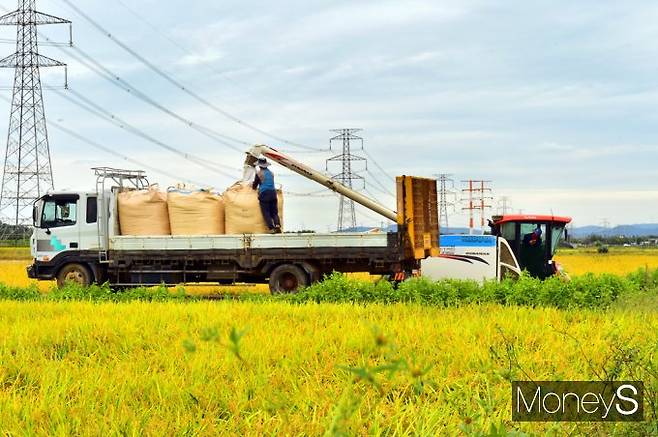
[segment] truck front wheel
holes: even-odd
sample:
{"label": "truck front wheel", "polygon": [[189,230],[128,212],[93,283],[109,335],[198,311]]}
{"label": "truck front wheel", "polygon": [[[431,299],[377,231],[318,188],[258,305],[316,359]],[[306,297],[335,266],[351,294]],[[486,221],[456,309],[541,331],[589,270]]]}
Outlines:
{"label": "truck front wheel", "polygon": [[275,268],[270,275],[269,284],[270,290],[272,294],[281,293],[294,293],[300,288],[305,287],[309,285],[309,278],[305,271],[298,266],[290,264],[284,264]]}
{"label": "truck front wheel", "polygon": [[63,287],[68,282],[84,287],[91,285],[92,281],[92,274],[88,268],[81,264],[74,263],[65,265],[60,271],[57,276],[57,283],[58,287]]}

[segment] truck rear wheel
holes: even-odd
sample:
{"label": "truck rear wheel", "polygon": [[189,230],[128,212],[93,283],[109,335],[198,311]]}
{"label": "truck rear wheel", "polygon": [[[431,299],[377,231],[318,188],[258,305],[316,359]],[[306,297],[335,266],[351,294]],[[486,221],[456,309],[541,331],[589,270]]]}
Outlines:
{"label": "truck rear wheel", "polygon": [[308,276],[304,270],[298,266],[290,264],[284,264],[275,268],[270,275],[269,284],[270,290],[272,294],[281,293],[296,293],[300,288],[308,286],[310,281]]}
{"label": "truck rear wheel", "polygon": [[68,282],[84,287],[91,285],[92,281],[92,275],[90,271],[86,266],[76,263],[72,263],[64,266],[57,275],[57,283],[58,287],[63,287]]}

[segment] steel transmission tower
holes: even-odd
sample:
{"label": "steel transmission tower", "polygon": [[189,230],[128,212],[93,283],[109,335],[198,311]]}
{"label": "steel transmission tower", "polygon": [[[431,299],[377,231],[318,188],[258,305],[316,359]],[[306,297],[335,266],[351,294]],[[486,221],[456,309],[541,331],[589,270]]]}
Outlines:
{"label": "steel transmission tower", "polygon": [[[326,160],[326,168],[329,169],[329,164],[333,162],[340,162],[342,166],[342,172],[331,177],[349,188],[354,188],[354,181],[359,181],[365,189],[365,179],[353,171],[352,163],[357,161],[362,162],[367,166],[367,161],[365,158],[352,154],[351,149],[353,142],[360,142],[360,147],[363,151],[363,138],[354,135],[363,129],[335,129],[330,131],[338,134],[330,139],[330,149],[333,150],[334,144],[340,143],[342,147],[342,153]],[[337,231],[342,231],[347,229],[356,227],[356,221],[355,204],[353,200],[340,196],[340,200],[337,227]]]}
{"label": "steel transmission tower", "polygon": [[441,228],[449,228],[448,217],[448,210],[454,208],[455,204],[455,198],[454,181],[449,177],[453,176],[449,174],[437,174],[439,185],[439,224]]}
{"label": "steel transmission tower", "polygon": [[35,11],[35,0],[19,0],[18,9],[0,17],[0,25],[17,25],[16,52],[0,61],[0,68],[14,68],[15,72],[11,110],[0,198],[0,222],[18,227],[31,221],[32,202],[53,187],[52,170],[39,67],[65,67],[66,78],[66,65],[58,61],[39,54],[37,29],[38,25],[72,23],[68,20]]}
{"label": "steel transmission tower", "polygon": [[481,229],[484,229],[485,221],[485,210],[491,208],[491,206],[488,202],[494,197],[488,195],[493,191],[489,185],[492,181],[478,180],[467,180],[462,181],[467,187],[462,189],[462,192],[466,194],[466,198],[462,199],[462,200],[467,202],[467,206],[461,209],[469,211],[469,232],[473,233],[475,226],[474,213],[479,210],[480,214],[480,223]]}
{"label": "steel transmission tower", "polygon": [[503,196],[499,199],[498,203],[498,207],[497,208],[498,212],[504,215],[512,211],[512,204],[509,196]]}

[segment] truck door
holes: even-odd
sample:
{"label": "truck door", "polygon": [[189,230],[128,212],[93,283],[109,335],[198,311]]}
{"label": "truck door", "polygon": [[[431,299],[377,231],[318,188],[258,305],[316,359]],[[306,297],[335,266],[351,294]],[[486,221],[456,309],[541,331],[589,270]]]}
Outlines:
{"label": "truck door", "polygon": [[48,195],[41,198],[40,206],[36,211],[40,214],[36,219],[34,237],[36,247],[35,256],[39,261],[47,261],[52,259],[58,254],[70,250],[79,250],[79,230],[80,212],[78,207],[79,201],[79,195],[65,194],[67,195]]}
{"label": "truck door", "polygon": [[80,200],[80,215],[81,219],[78,227],[79,229],[79,248],[82,250],[98,249],[99,245],[99,241],[98,234],[99,230],[98,225],[98,198],[96,194],[89,194],[84,197],[84,207],[82,204],[82,197]]}

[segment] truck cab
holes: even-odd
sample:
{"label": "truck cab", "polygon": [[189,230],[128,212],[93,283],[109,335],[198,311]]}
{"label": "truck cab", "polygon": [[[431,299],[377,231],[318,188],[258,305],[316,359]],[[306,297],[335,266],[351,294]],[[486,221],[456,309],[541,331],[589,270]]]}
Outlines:
{"label": "truck cab", "polygon": [[[94,263],[85,262],[82,258],[94,258],[94,252],[98,252],[98,195],[94,192],[56,192],[48,193],[36,201],[33,208],[33,223],[34,229],[30,242],[32,258],[36,261],[30,268],[28,275],[42,279],[56,279],[61,272],[61,266],[68,264],[77,264],[76,268],[67,268],[67,272],[63,272],[62,280],[72,280],[78,281],[80,275],[85,276],[88,282],[101,279],[95,277]],[[76,263],[66,263],[66,259],[76,260]]]}
{"label": "truck cab", "polygon": [[34,205],[33,224],[35,229],[31,239],[37,243],[32,245],[33,257],[41,261],[51,259],[65,249],[74,249],[89,248],[97,243],[97,193],[75,192],[52,192],[40,198]]}
{"label": "truck cab", "polygon": [[543,279],[559,273],[559,267],[553,258],[559,244],[566,231],[566,225],[571,222],[572,218],[546,215],[528,215],[519,214],[511,215],[494,216],[490,224],[493,235],[504,238],[509,244],[521,268],[527,271],[531,276]]}

